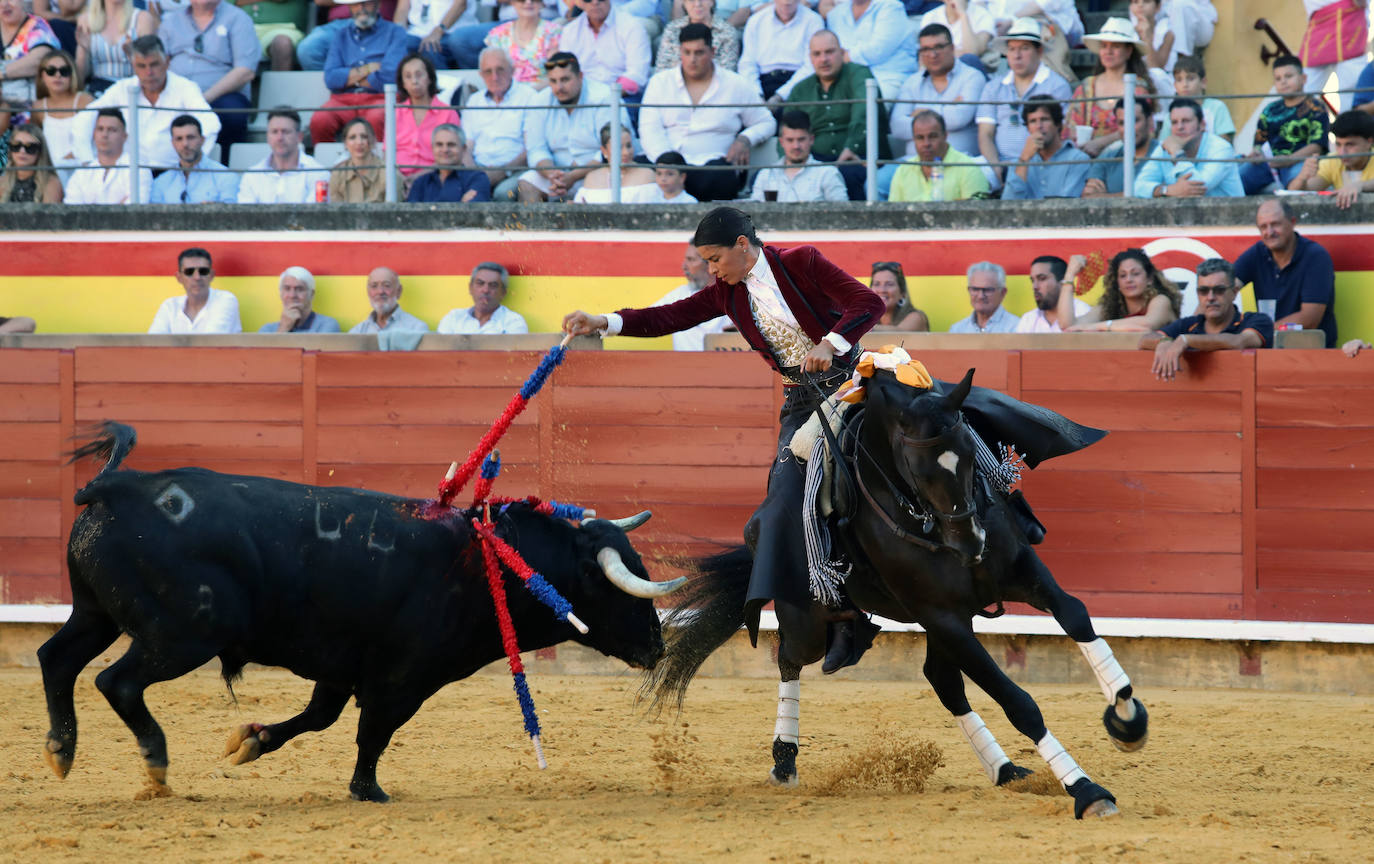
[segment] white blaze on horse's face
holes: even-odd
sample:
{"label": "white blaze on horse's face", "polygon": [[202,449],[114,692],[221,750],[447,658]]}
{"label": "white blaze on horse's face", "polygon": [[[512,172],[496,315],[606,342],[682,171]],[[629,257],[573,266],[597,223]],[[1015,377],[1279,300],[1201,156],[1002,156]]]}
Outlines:
{"label": "white blaze on horse's face", "polygon": [[938,464],[951,474],[957,476],[957,468],[959,460],[958,454],[952,451],[946,450],[940,454],[937,460]]}

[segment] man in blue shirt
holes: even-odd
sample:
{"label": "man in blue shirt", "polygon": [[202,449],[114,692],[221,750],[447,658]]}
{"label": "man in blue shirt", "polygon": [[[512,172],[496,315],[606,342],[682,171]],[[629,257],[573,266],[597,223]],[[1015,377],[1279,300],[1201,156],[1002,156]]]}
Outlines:
{"label": "man in blue shirt", "polygon": [[1326,335],[1326,348],[1335,347],[1337,329],[1334,313],[1334,265],[1328,252],[1317,243],[1301,236],[1295,230],[1297,218],[1290,205],[1282,199],[1264,201],[1258,208],[1256,222],[1262,240],[1241,254],[1235,263],[1235,274],[1241,284],[1253,283],[1257,304],[1263,312],[1272,303],[1272,317],[1277,325],[1300,325],[1302,329],[1321,329]]}
{"label": "man in blue shirt", "polygon": [[203,155],[204,138],[200,122],[193,115],[183,114],[173,119],[171,129],[172,145],[178,155],[179,162],[176,167],[165,171],[153,181],[149,203],[183,204],[190,203],[236,203],[239,184],[239,175],[228,171],[225,166]]}
{"label": "man in blue shirt", "polygon": [[1352,95],[1351,109],[1363,111],[1367,113],[1374,113],[1374,61],[1367,64],[1361,72],[1356,82],[1355,87],[1356,92]]}
{"label": "man in blue shirt", "polygon": [[407,37],[405,28],[379,17],[379,0],[336,0],[341,4],[351,6],[351,24],[338,32],[331,44],[324,66],[325,85],[333,92],[330,98],[311,118],[310,131],[315,144],[334,141],[336,133],[350,120],[360,115],[369,120],[379,140],[386,140],[385,114],[382,104],[384,84],[397,81],[397,69],[406,55]]}
{"label": "man in blue shirt", "polygon": [[1172,100],[1169,114],[1171,134],[1158,145],[1140,168],[1133,185],[1136,198],[1185,197],[1240,197],[1244,194],[1237,163],[1225,161],[1210,161],[1235,159],[1235,151],[1224,139],[1205,130],[1201,105],[1194,100],[1182,98]]}
{"label": "man in blue shirt", "polygon": [[1022,115],[1027,131],[1027,138],[1019,158],[1022,163],[1008,173],[1002,199],[1009,200],[1081,197],[1090,169],[1088,157],[1072,143],[1062,139],[1063,108],[1053,96],[1041,94],[1029,98],[1023,105]]}
{"label": "man in blue shirt", "polygon": [[279,293],[282,305],[282,313],[279,320],[266,322],[260,329],[259,333],[341,333],[340,324],[333,318],[313,311],[313,299],[315,295],[315,281],[312,273],[303,267],[293,266],[284,270],[279,279]]}
{"label": "man in blue shirt", "polygon": [[450,202],[454,203],[483,202],[491,201],[491,187],[486,172],[479,170],[463,170],[461,166],[466,145],[464,133],[457,125],[445,123],[436,127],[432,135],[432,147],[436,169],[424,173],[415,178],[407,197],[408,202],[423,203]]}
{"label": "man in blue shirt", "polygon": [[1197,290],[1199,314],[1175,320],[1157,331],[1143,335],[1138,345],[1141,350],[1154,350],[1152,370],[1158,380],[1173,381],[1180,367],[1180,359],[1186,350],[1209,351],[1272,347],[1274,323],[1268,316],[1260,313],[1243,313],[1234,305],[1238,289],[1232,264],[1224,259],[1214,258],[1202,261],[1197,268]]}

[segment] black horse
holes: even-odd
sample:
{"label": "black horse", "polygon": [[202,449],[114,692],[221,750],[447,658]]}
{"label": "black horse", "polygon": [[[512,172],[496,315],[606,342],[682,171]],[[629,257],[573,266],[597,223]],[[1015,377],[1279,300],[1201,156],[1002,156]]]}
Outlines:
{"label": "black horse", "polygon": [[[915,389],[882,370],[865,380],[866,404],[841,434],[854,438],[852,510],[838,537],[853,563],[843,587],[858,607],[893,620],[918,623],[928,635],[924,673],[944,706],[955,716],[991,781],[999,786],[1032,772],[1011,762],[965,698],[964,674],[998,702],[1015,728],[1030,739],[1074,801],[1075,817],[1115,815],[1115,797],[1088,777],[1050,733],[1034,700],[1002,671],[975,636],[971,620],[993,604],[1015,600],[1052,614],[1085,655],[1109,704],[1102,719],[1116,747],[1131,752],[1145,745],[1148,716],[1107,644],[1096,635],[1084,604],[1060,588],[1032,547],[1012,509],[1017,504],[976,465],[977,442],[964,415],[978,416],[971,403],[1013,405],[1027,426],[1068,431],[1069,444],[1028,448],[1027,465],[1086,446],[1105,434],[1073,423],[1049,411],[979,389],[968,407],[972,369],[958,385]],[[688,595],[666,621],[667,655],[645,680],[644,693],[657,708],[675,699],[680,710],[689,683],[706,658],[745,623],[742,611],[750,572],[750,551],[741,547],[698,562],[699,577],[688,586]],[[779,633],[778,662],[781,680],[770,783],[795,786],[801,668],[823,657],[833,611],[816,601],[804,605],[775,601]]]}

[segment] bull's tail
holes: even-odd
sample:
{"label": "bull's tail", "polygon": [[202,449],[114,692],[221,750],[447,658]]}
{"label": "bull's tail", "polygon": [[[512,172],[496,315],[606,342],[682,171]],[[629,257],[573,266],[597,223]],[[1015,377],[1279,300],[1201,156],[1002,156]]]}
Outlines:
{"label": "bull's tail", "polygon": [[676,597],[678,604],[664,619],[666,652],[654,668],[646,672],[640,690],[639,699],[647,704],[649,713],[656,713],[672,702],[680,712],[688,686],[706,659],[745,624],[744,608],[753,560],[752,554],[746,546],[739,546],[719,554],[691,562],[697,573]]}
{"label": "bull's tail", "polygon": [[75,500],[78,505],[88,504],[91,499],[90,491],[97,481],[110,472],[117,470],[136,444],[136,432],[132,427],[108,420],[82,430],[81,437],[90,439],[72,451],[69,463],[90,456],[104,458],[105,464],[91,482],[76,493]]}

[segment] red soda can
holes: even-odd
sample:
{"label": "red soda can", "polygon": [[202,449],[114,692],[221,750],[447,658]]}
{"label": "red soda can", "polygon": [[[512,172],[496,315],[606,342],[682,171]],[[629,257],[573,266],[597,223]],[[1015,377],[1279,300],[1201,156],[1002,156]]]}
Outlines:
{"label": "red soda can", "polygon": [[315,184],[315,201],[318,203],[326,203],[328,200],[328,183],[325,181],[317,181]]}

